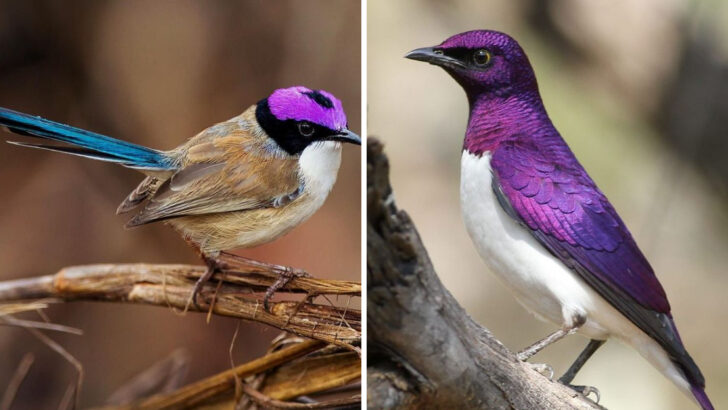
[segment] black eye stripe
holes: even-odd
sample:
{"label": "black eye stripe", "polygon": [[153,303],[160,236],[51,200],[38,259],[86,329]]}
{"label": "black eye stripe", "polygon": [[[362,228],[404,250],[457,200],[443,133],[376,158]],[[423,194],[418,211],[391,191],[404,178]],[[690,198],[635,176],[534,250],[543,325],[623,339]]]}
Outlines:
{"label": "black eye stripe", "polygon": [[[330,136],[336,135],[337,131],[313,122],[303,120],[299,121],[291,119],[283,120],[279,119],[272,114],[267,98],[260,101],[256,108],[256,119],[258,123],[268,136],[274,140],[283,150],[292,155],[298,155],[310,144],[316,141],[323,140]],[[299,128],[300,122],[306,122],[313,129],[313,133],[308,136],[302,136]]]}

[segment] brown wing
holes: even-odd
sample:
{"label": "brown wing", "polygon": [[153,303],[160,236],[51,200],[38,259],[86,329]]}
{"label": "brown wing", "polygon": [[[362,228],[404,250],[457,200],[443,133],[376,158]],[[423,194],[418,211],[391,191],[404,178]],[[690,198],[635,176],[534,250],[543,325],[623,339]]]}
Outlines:
{"label": "brown wing", "polygon": [[161,185],[141,212],[126,224],[130,227],[164,219],[188,215],[197,215],[245,210],[266,207],[282,206],[301,193],[297,159],[277,155],[264,145],[260,137],[240,128],[240,121],[230,121],[218,125],[196,136],[181,148],[180,169]]}
{"label": "brown wing", "polygon": [[132,191],[118,207],[116,213],[120,214],[128,212],[138,206],[142,203],[159,188],[163,181],[156,177],[151,176],[147,176],[137,187],[134,191]]}

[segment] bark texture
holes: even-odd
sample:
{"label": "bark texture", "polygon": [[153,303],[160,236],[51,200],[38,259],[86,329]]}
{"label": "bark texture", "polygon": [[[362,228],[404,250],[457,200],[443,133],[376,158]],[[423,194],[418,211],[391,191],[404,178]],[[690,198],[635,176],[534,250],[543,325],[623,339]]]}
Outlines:
{"label": "bark texture", "polygon": [[485,328],[474,322],[442,284],[434,270],[416,229],[406,212],[397,209],[389,180],[389,165],[381,144],[376,138],[368,138],[367,182],[368,220],[367,228],[368,322],[368,407],[372,409],[383,408],[471,408],[498,409],[592,409],[601,407],[569,388],[547,378],[520,361]]}

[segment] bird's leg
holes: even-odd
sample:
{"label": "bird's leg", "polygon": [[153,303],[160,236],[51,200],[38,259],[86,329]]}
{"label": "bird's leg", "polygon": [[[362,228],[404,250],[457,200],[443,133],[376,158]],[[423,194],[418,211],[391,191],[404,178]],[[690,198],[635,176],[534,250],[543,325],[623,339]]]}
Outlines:
{"label": "bird's leg", "polygon": [[570,325],[566,324],[560,329],[547,336],[547,337],[538,341],[517,354],[517,358],[522,361],[525,361],[549,345],[563,338],[568,335],[575,333],[586,321],[586,317],[580,315],[573,318]]}
{"label": "bird's leg", "polygon": [[592,393],[596,394],[596,402],[598,403],[600,399],[600,394],[599,390],[592,386],[574,385],[570,384],[578,372],[586,362],[596,351],[600,347],[605,343],[605,340],[598,340],[592,339],[582,352],[580,354],[575,361],[559,380],[559,382],[586,396]]}
{"label": "bird's leg", "polygon": [[301,277],[309,277],[310,275],[303,270],[295,268],[279,266],[278,277],[274,283],[266,290],[263,301],[264,309],[269,312],[268,300],[275,294],[275,292],[284,287],[294,279]]}
{"label": "bird's leg", "polygon": [[605,340],[598,340],[592,339],[589,343],[566,372],[559,378],[559,382],[566,385],[570,385],[576,375],[586,362],[596,351],[600,347],[605,343]]}
{"label": "bird's leg", "polygon": [[519,352],[516,356],[518,360],[525,361],[529,359],[544,348],[552,343],[556,342],[577,331],[578,327],[563,327],[558,330]]}
{"label": "bird's leg", "polygon": [[264,309],[269,312],[269,300],[276,292],[284,287],[294,279],[301,277],[311,277],[306,271],[300,269],[273,264],[266,263],[235,255],[226,252],[222,252],[221,255],[223,259],[239,263],[263,270],[275,272],[278,276],[276,280],[266,291],[263,300]]}
{"label": "bird's leg", "polygon": [[205,283],[208,282],[215,272],[219,271],[224,267],[224,263],[220,263],[216,257],[218,255],[208,255],[201,252],[201,256],[205,263],[207,268],[204,274],[200,276],[193,289],[191,297],[192,303],[199,308],[197,301],[197,296],[200,292]]}
{"label": "bird's leg", "polygon": [[536,354],[544,348],[553,343],[561,339],[570,333],[574,329],[566,328],[562,328],[552,333],[545,338],[540,340],[528,347],[524,349],[517,354],[517,358],[522,361],[525,361]]}

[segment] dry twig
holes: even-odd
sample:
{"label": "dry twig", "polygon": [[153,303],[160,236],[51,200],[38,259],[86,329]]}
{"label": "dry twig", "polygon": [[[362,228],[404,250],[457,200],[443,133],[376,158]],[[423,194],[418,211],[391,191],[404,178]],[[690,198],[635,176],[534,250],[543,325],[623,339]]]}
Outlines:
{"label": "dry twig", "polygon": [[190,364],[190,355],[184,349],[177,349],[164,358],[143,371],[132,378],[110,395],[106,402],[110,405],[120,405],[141,399],[155,393],[168,393],[175,390],[181,386]]}
{"label": "dry twig", "polygon": [[317,341],[293,337],[285,337],[275,341],[272,350],[264,356],[221,373],[183,387],[169,393],[159,394],[118,407],[109,407],[105,409],[175,409],[190,408],[203,405],[215,408],[233,408],[238,401],[235,395],[236,381],[253,376],[265,376],[262,389],[245,383],[241,384],[242,393],[263,407],[288,408],[325,408],[359,403],[361,399],[358,395],[339,400],[320,402],[308,407],[295,407],[300,404],[285,401],[298,397],[315,394],[325,394],[358,382],[361,376],[360,358],[356,353]]}
{"label": "dry twig", "polygon": [[[266,379],[264,389],[260,394],[277,401],[285,400],[307,394],[322,392],[358,380],[360,376],[360,358],[353,352],[326,354],[326,345],[319,341],[309,340],[302,340],[232,369],[183,387],[172,393],[156,395],[120,408],[156,409],[186,408],[217,400],[234,401],[235,379],[261,374],[271,369],[278,368],[270,379]],[[328,378],[320,377],[321,372],[327,373]],[[297,377],[303,374],[307,375],[303,378]]]}
{"label": "dry twig", "polygon": [[9,410],[15,398],[20,387],[35,359],[33,353],[26,353],[21,360],[7,387],[0,403],[0,410]]}
{"label": "dry twig", "polygon": [[[15,302],[34,299],[55,298],[67,301],[88,300],[146,304],[184,309],[195,282],[204,271],[203,267],[186,265],[117,264],[103,264],[69,267],[65,268],[53,275],[4,282],[0,282],[0,302]],[[346,307],[290,301],[272,302],[270,312],[263,310],[261,298],[249,297],[252,292],[263,292],[277,280],[277,274],[256,269],[241,269],[235,268],[216,276],[222,283],[211,310],[214,314],[251,320],[270,325],[291,333],[356,350],[361,338],[360,311]],[[279,292],[302,293],[309,295],[346,295],[361,296],[361,286],[358,282],[340,281],[311,278],[296,278]],[[204,289],[203,295],[212,291],[216,281]],[[206,311],[210,308],[202,306],[199,310]]]}
{"label": "dry twig", "polygon": [[358,395],[342,399],[335,399],[323,402],[309,403],[304,403],[286,402],[274,399],[258,391],[254,388],[246,384],[242,385],[244,393],[253,399],[258,404],[266,408],[272,407],[278,409],[323,409],[338,408],[355,405],[359,403],[361,399]]}

